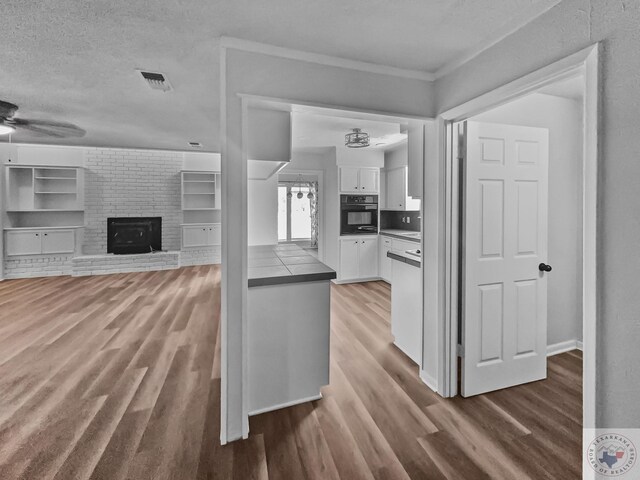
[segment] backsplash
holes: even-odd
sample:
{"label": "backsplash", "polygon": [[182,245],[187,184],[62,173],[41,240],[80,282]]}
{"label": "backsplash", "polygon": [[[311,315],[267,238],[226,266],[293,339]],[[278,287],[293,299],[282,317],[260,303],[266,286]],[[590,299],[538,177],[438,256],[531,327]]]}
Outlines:
{"label": "backsplash", "polygon": [[[380,229],[400,229],[412,231],[420,231],[421,227],[420,211],[396,211],[384,210],[381,211],[380,224]],[[409,218],[409,222],[405,221]]]}

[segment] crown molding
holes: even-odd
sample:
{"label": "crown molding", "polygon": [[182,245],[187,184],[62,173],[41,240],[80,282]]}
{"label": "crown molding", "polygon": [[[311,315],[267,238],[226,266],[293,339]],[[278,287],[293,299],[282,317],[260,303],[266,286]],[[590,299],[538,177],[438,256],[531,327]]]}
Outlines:
{"label": "crown molding", "polygon": [[435,80],[435,76],[430,72],[406,69],[372,63],[315,53],[308,52],[276,46],[268,44],[246,40],[234,37],[222,36],[219,41],[221,47],[284,58],[329,66],[404,78],[421,80],[430,82]]}

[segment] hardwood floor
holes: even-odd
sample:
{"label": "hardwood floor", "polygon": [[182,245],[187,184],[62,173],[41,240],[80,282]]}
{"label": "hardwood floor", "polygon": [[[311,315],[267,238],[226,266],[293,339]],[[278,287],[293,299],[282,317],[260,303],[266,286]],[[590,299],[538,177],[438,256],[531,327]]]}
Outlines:
{"label": "hardwood floor", "polygon": [[334,286],[332,290],[332,344],[331,385],[324,389],[322,400],[250,418],[251,438],[221,447],[219,443],[219,324],[220,268],[205,266],[168,271],[78,278],[64,277],[0,282],[0,479],[155,479],[370,479],[560,479],[581,478],[581,352],[572,352],[549,358],[549,379],[468,399],[442,399],[428,390],[417,377],[417,367],[392,345],[389,327],[390,289],[382,282]]}

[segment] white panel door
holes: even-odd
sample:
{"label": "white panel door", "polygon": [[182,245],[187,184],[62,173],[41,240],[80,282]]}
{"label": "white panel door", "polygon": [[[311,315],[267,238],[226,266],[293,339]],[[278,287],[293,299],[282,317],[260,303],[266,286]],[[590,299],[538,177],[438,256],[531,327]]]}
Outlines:
{"label": "white panel door", "polygon": [[547,314],[547,273],[540,270],[539,265],[547,261],[548,171],[548,129],[467,122],[466,131],[464,204],[465,208],[463,270],[463,317],[462,342],[464,349],[462,364],[462,393],[465,397],[546,378]]}
{"label": "white panel door", "polygon": [[360,240],[359,251],[359,278],[369,278],[378,277],[378,237],[371,237]]}
{"label": "white panel door", "polygon": [[42,240],[42,254],[48,254],[73,253],[75,250],[75,230],[48,230],[41,232]]}
{"label": "white panel door", "polygon": [[359,174],[359,181],[360,191],[364,193],[378,193],[378,186],[379,170],[374,168],[361,168]]}
{"label": "white panel door", "polygon": [[341,167],[339,171],[340,177],[340,192],[359,192],[359,168],[355,167]]}
{"label": "white panel door", "polygon": [[355,239],[350,239],[340,239],[340,266],[339,275],[341,280],[350,280],[358,278],[358,260],[359,240]]}
{"label": "white panel door", "polygon": [[6,252],[7,256],[40,254],[42,252],[41,235],[39,231],[7,231],[6,236]]}

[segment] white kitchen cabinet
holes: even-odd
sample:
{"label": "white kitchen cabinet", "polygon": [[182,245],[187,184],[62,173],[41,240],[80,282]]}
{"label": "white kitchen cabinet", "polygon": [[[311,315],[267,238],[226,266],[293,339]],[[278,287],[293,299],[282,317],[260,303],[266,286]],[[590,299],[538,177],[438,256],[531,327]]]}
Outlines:
{"label": "white kitchen cabinet", "polygon": [[369,278],[378,277],[379,274],[378,269],[378,237],[372,237],[361,240],[359,251],[359,274],[360,278]]}
{"label": "white kitchen cabinet", "polygon": [[359,168],[353,167],[341,167],[339,172],[340,174],[340,192],[359,192]]}
{"label": "white kitchen cabinet", "polygon": [[12,229],[6,231],[6,255],[9,256],[75,253],[75,229],[59,229],[51,228],[42,230],[36,229]]}
{"label": "white kitchen cabinet", "polygon": [[380,277],[388,283],[391,283],[392,260],[387,256],[387,252],[392,249],[392,238],[384,236],[381,236],[380,246],[379,251],[379,263]]}
{"label": "white kitchen cabinet", "polygon": [[339,275],[341,279],[356,279],[359,275],[359,265],[358,256],[360,239],[340,239],[340,268]]}
{"label": "white kitchen cabinet", "polygon": [[407,194],[408,176],[408,168],[406,166],[387,170],[386,175],[386,201],[385,208],[389,210],[412,211],[420,211],[420,199],[414,199]]}
{"label": "white kitchen cabinet", "polygon": [[182,225],[182,248],[206,247],[220,245],[221,243],[221,224],[199,224],[197,225]]}
{"label": "white kitchen cabinet", "polygon": [[349,237],[340,239],[340,263],[339,280],[359,280],[370,279],[378,277],[378,236],[368,236],[366,237]]}
{"label": "white kitchen cabinet", "polygon": [[339,178],[340,191],[344,193],[369,193],[376,194],[379,190],[379,168],[373,168],[345,167],[340,167],[339,172],[340,180]]}
{"label": "white kitchen cabinet", "polygon": [[359,172],[359,178],[360,190],[365,193],[377,193],[379,189],[379,170],[376,168],[361,168]]}
{"label": "white kitchen cabinet", "polygon": [[50,230],[41,232],[42,250],[42,254],[52,254],[73,253],[75,249],[75,230]]}

